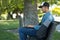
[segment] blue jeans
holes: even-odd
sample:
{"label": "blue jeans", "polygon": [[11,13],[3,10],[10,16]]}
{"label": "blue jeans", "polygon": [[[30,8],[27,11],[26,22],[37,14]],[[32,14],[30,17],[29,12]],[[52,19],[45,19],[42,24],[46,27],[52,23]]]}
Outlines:
{"label": "blue jeans", "polygon": [[19,32],[20,40],[26,40],[27,39],[27,35],[32,36],[36,36],[36,30],[34,28],[22,27],[19,29]]}

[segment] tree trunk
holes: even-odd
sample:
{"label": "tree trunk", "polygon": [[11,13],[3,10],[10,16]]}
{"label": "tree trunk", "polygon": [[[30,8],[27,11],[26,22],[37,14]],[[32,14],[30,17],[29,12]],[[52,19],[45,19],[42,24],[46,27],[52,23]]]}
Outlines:
{"label": "tree trunk", "polygon": [[34,25],[38,24],[38,20],[37,11],[37,0],[32,0],[34,1],[30,0],[24,0],[24,19],[23,17],[24,22],[24,26],[30,25]]}

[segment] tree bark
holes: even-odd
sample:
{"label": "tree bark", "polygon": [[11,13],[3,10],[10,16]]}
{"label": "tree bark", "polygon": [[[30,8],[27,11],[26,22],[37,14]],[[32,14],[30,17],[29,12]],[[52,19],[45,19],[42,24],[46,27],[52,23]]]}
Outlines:
{"label": "tree bark", "polygon": [[37,11],[37,0],[32,0],[34,1],[30,0],[24,0],[24,16],[23,20],[24,22],[24,26],[30,25],[34,25],[38,24],[38,20]]}

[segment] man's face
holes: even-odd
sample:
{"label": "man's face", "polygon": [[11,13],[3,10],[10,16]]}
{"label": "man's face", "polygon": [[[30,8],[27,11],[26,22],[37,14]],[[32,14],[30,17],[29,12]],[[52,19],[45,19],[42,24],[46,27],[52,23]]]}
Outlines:
{"label": "man's face", "polygon": [[41,8],[43,13],[45,13],[47,8],[48,7],[44,6]]}

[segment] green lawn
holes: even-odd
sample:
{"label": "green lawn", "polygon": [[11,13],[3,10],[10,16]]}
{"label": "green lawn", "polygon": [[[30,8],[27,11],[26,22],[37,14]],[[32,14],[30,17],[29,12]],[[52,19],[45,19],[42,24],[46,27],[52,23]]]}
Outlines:
{"label": "green lawn", "polygon": [[[14,29],[19,27],[19,21],[18,20],[12,21],[14,20],[8,20],[10,21],[4,20],[6,21],[0,21],[0,40],[18,40],[18,36],[15,34],[8,32],[7,32],[4,30],[2,29]],[[60,40],[60,33],[59,32],[55,32],[53,36],[53,40]]]}
{"label": "green lawn", "polygon": [[0,21],[0,29],[14,29],[19,27],[19,23],[18,20],[13,21],[15,20],[7,20],[9,21],[5,20],[4,21]]}
{"label": "green lawn", "polygon": [[4,31],[0,30],[0,40],[18,40],[18,36],[14,34]]}
{"label": "green lawn", "polygon": [[55,32],[53,35],[53,40],[60,40],[60,32]]}
{"label": "green lawn", "polygon": [[0,23],[0,40],[18,40],[18,36],[15,34],[5,31],[5,29],[15,29],[19,27],[19,23],[18,20],[13,21],[15,20],[1,20]]}

